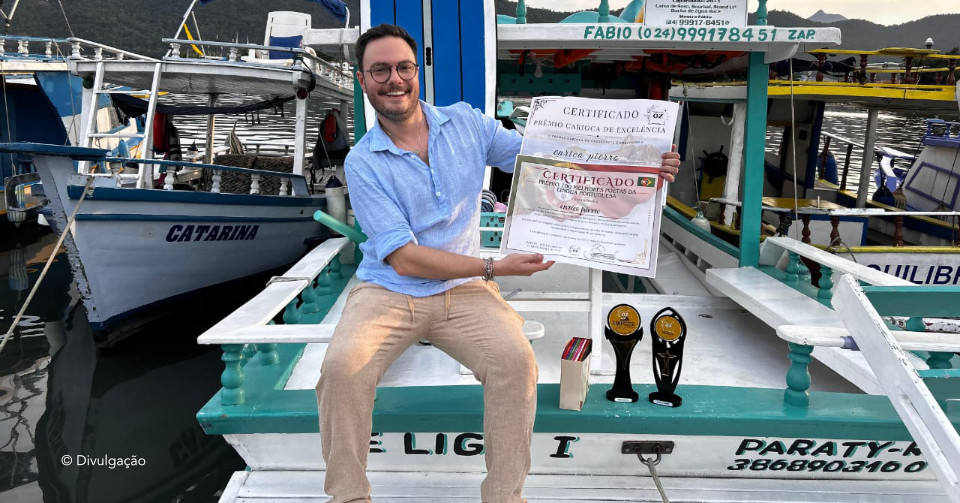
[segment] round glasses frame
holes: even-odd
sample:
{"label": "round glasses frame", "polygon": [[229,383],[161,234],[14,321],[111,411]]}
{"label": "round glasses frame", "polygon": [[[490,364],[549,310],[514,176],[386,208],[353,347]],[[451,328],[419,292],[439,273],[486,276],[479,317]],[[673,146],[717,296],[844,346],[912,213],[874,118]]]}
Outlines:
{"label": "round glasses frame", "polygon": [[386,83],[390,78],[394,68],[400,78],[405,81],[413,79],[418,74],[419,65],[414,63],[405,62],[392,66],[388,66],[378,67],[364,71],[370,74],[374,81],[378,83]]}

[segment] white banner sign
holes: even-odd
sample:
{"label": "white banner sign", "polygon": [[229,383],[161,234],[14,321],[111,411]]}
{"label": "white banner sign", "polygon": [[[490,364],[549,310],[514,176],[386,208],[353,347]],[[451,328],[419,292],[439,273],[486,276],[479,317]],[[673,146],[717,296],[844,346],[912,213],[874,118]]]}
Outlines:
{"label": "white banner sign", "polygon": [[747,26],[747,0],[649,0],[645,5],[644,24],[657,26],[730,27]]}

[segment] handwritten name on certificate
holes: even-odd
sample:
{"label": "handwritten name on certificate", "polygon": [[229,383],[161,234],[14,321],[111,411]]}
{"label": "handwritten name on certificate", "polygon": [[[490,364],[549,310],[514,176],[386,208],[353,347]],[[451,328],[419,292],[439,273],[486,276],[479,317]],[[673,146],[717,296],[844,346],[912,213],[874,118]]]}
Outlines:
{"label": "handwritten name on certificate", "polygon": [[662,153],[670,151],[679,107],[673,103],[650,100],[610,100],[566,97],[562,98],[535,98],[532,103],[520,155],[517,159],[501,248],[501,253],[526,252],[541,253],[553,260],[639,276],[651,277],[655,274],[661,217],[666,190],[659,176]]}
{"label": "handwritten name on certificate", "polygon": [[519,171],[515,176],[516,189],[509,213],[512,220],[505,247],[513,250],[540,253],[558,258],[562,257],[564,262],[633,274],[650,269],[655,242],[654,233],[656,219],[661,209],[656,194],[659,168],[636,168],[631,172],[613,170],[608,166],[574,164],[540,158],[522,157],[518,159]]}

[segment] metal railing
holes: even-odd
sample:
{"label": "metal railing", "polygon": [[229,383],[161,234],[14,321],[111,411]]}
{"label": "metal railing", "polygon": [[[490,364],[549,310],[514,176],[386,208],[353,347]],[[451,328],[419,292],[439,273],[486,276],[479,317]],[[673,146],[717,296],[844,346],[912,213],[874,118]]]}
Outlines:
{"label": "metal railing", "polygon": [[[947,417],[937,397],[932,394],[906,351],[924,351],[929,369],[923,373],[947,373],[946,378],[960,377],[949,361],[960,348],[956,333],[932,333],[925,330],[925,316],[960,315],[956,298],[960,292],[953,290],[944,294],[934,288],[916,285],[860,265],[850,263],[789,238],[770,238],[761,251],[761,264],[776,264],[785,253],[787,260],[784,283],[800,290],[810,290],[799,279],[798,272],[805,262],[815,262],[823,273],[813,293],[814,298],[832,307],[844,327],[785,325],[776,326],[778,336],[789,343],[791,366],[788,372],[784,400],[789,406],[808,407],[810,376],[808,366],[814,347],[833,348],[859,352],[922,451],[926,460],[934,470],[950,501],[960,503],[960,436]],[[890,319],[880,314],[907,316],[906,331],[890,330]],[[834,286],[834,272],[841,277]]]}
{"label": "metal railing", "polygon": [[173,190],[177,175],[185,174],[189,171],[212,170],[210,193],[220,193],[222,180],[224,172],[231,172],[250,176],[249,194],[254,195],[261,194],[261,183],[264,177],[273,177],[281,179],[277,195],[281,196],[304,195],[306,194],[295,194],[291,187],[291,180],[304,180],[304,188],[306,183],[303,176],[290,173],[233,166],[154,159],[107,157],[103,161],[121,166],[121,168],[113,170],[109,173],[100,174],[100,176],[116,176],[120,180],[126,178],[139,178],[139,174],[121,174],[122,166],[132,163],[156,165],[166,168],[166,175],[163,188],[167,190]]}
{"label": "metal railing", "polygon": [[[232,62],[238,62],[243,61],[242,51],[259,51],[288,53],[295,64],[299,62],[319,78],[339,86],[352,87],[353,79],[350,68],[321,58],[311,51],[300,48],[256,44],[164,38],[162,42],[169,44],[170,49],[165,59],[189,59],[181,54],[181,48],[193,45],[200,45],[223,48],[229,50],[225,61]],[[260,58],[246,63],[286,65],[286,60],[272,60]],[[224,59],[215,59],[211,61],[224,61]],[[197,58],[188,58],[195,61]]]}

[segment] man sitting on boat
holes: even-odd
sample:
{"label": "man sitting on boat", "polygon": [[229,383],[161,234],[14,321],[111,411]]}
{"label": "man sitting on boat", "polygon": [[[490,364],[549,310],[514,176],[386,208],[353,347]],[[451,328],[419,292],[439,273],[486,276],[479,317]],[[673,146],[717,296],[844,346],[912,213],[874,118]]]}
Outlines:
{"label": "man sitting on boat", "polygon": [[[487,475],[481,487],[482,502],[520,503],[523,483],[530,465],[530,444],[535,416],[537,369],[532,349],[522,332],[523,320],[502,298],[493,276],[528,276],[553,266],[539,254],[513,254],[498,260],[479,258],[479,206],[485,166],[492,165],[511,173],[522,137],[464,102],[438,108],[418,100],[419,87],[416,43],[403,28],[383,24],[364,32],[357,41],[358,81],[380,119],[354,147],[345,163],[353,210],[369,239],[360,245],[365,257],[356,273],[361,282],[350,292],[343,313],[328,348],[317,389],[323,455],[327,465],[325,491],[334,503],[370,501],[370,485],[365,475],[376,386],[391,363],[412,344],[424,338],[469,368],[484,386],[484,426]],[[678,170],[679,155],[665,153],[661,174],[670,181]]]}

